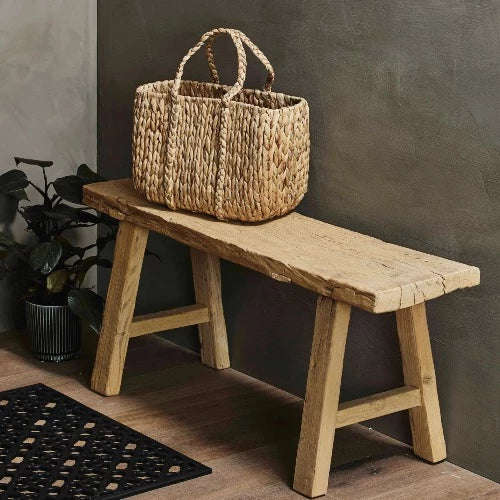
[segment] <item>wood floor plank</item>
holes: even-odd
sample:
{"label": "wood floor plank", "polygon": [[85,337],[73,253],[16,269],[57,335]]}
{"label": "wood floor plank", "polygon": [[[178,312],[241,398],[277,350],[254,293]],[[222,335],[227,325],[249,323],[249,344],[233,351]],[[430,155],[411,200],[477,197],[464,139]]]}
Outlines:
{"label": "wood floor plank", "polygon": [[[78,359],[60,364],[41,363],[33,359],[25,345],[25,337],[19,334],[0,334],[0,391],[41,382],[186,454],[212,467],[214,474],[133,497],[139,500],[177,500],[181,498],[212,500],[247,499],[299,500],[304,497],[290,490],[301,416],[301,399],[231,369],[219,372],[200,364],[198,357],[154,335],[131,339],[121,395],[109,398],[94,393],[88,388],[95,346],[95,337],[86,338],[85,351]],[[360,425],[355,425],[336,430],[335,450],[326,499],[406,500],[415,498],[415,490],[422,498],[433,500],[443,499],[466,500],[485,497],[500,498],[500,485],[446,462],[432,466],[414,457],[408,446]]]}

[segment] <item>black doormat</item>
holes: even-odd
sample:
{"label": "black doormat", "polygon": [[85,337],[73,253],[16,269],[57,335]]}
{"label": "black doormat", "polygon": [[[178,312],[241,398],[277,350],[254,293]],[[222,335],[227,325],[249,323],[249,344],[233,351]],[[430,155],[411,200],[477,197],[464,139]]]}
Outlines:
{"label": "black doormat", "polygon": [[37,384],[0,393],[0,499],[83,499],[92,498],[119,499],[211,473],[211,469],[142,434],[131,429],[42,384]]}

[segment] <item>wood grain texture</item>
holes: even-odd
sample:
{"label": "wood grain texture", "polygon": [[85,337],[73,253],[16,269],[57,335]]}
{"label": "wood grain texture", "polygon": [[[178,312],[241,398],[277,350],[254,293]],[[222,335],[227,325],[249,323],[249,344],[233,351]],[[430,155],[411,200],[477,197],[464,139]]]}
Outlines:
{"label": "wood grain texture", "polygon": [[170,237],[187,245],[285,281],[289,281],[316,292],[376,313],[391,311],[411,306],[456,290],[477,285],[480,281],[478,268],[405,248],[294,213],[263,224],[249,224],[222,222],[205,216],[173,211],[148,202],[134,190],[130,178],[84,186],[84,203],[121,220],[127,220]]}
{"label": "wood grain texture", "polygon": [[209,313],[208,309],[205,305],[197,304],[175,308],[168,310],[134,317],[130,327],[130,337],[134,337],[177,328],[209,322]]}
{"label": "wood grain texture", "polygon": [[420,389],[409,386],[403,387],[365,397],[339,404],[336,420],[336,428],[340,428],[345,426],[386,415],[418,406],[421,404],[421,398]]}
{"label": "wood grain texture", "polygon": [[317,305],[315,325],[302,419],[302,424],[297,454],[293,489],[309,497],[324,495],[327,491],[336,421],[346,339],[350,316],[351,306],[320,295]]}
{"label": "wood grain texture", "polygon": [[125,221],[121,221],[119,227],[114,253],[113,265],[107,294],[103,320],[91,383],[92,390],[107,396],[119,394],[122,376],[129,339],[129,331],[133,316],[141,271],[148,234],[148,230]]}
{"label": "wood grain texture", "polygon": [[209,321],[198,325],[201,350],[201,359],[203,363],[216,369],[224,369],[230,366],[228,343],[223,309],[221,287],[220,264],[218,257],[209,254],[192,248],[191,256],[195,294],[197,303],[207,306],[209,313]]}
{"label": "wood grain texture", "polygon": [[[121,393],[113,398],[104,398],[87,388],[95,352],[96,336],[84,336],[84,347],[77,359],[58,364],[41,363],[34,360],[28,348],[25,334],[14,333],[0,333],[0,391],[41,382],[213,468],[211,475],[138,495],[134,500],[236,500],[302,500],[302,496],[290,489],[302,405],[301,399],[255,379],[230,369],[219,372],[200,364],[199,357],[153,335],[135,338],[130,341]],[[416,491],[425,500],[496,498],[500,495],[499,485],[446,461],[432,466],[414,456],[407,445],[360,425],[352,425],[336,431],[330,485],[325,500],[414,500]]]}
{"label": "wood grain texture", "polygon": [[418,407],[410,409],[410,421],[412,433],[414,453],[419,456],[431,462],[438,462],[446,458],[446,447],[443,433],[436,381],[426,314],[425,304],[420,304],[396,312],[398,335],[399,335],[405,384],[418,387],[421,391],[422,404]]}

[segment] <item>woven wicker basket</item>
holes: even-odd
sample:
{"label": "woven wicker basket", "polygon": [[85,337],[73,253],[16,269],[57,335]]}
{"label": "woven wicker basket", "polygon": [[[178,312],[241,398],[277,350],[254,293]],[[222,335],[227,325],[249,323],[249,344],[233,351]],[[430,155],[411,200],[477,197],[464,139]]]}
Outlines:
{"label": "woven wicker basket", "polygon": [[[213,215],[223,220],[261,221],[285,214],[298,204],[306,192],[309,166],[309,112],[307,102],[301,98],[270,92],[275,73],[266,56],[241,32],[233,29],[219,28],[206,33],[181,61],[174,80],[144,84],[137,89],[134,106],[133,161],[133,176],[135,188],[150,201],[166,205],[172,209],[181,209]],[[223,33],[229,34],[236,46],[238,58],[238,76],[235,84],[231,87],[220,85],[212,49],[214,38]],[[185,63],[205,44],[214,84],[181,80]],[[246,72],[246,56],[243,44],[247,45],[269,71],[264,91],[243,89]]]}

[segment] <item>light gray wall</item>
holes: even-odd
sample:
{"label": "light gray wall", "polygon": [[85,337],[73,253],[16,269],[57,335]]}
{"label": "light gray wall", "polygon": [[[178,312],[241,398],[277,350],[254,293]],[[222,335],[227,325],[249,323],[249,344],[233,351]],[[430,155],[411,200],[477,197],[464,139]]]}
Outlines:
{"label": "light gray wall", "polygon": [[[312,152],[309,190],[299,212],[403,245],[481,267],[482,286],[432,301],[428,308],[445,432],[451,461],[498,480],[499,405],[498,390],[500,295],[500,4],[498,0],[443,1],[261,0],[227,0],[167,2],[160,0],[103,0],[99,2],[99,167],[102,174],[114,177],[130,176],[132,103],[135,87],[140,83],[172,78],[179,61],[204,31],[221,25],[241,28],[261,47],[276,68],[276,89],[306,97],[310,103]],[[223,267],[223,290],[233,367],[300,395],[304,392],[315,302],[313,294],[226,263]],[[389,315],[374,316],[355,310],[348,341],[342,395],[344,400],[388,389],[403,384],[394,318]],[[153,234],[149,243],[164,259],[160,266],[153,260],[146,261],[138,303],[138,311],[147,312],[194,301],[186,248]],[[406,413],[374,422],[375,427],[403,439],[409,439]],[[233,49],[221,39],[216,46],[218,65],[230,68],[222,74],[225,82],[234,79]],[[208,75],[202,56],[196,56],[187,69],[187,77],[207,79]],[[248,86],[263,82],[264,73],[252,58]],[[196,346],[193,333],[183,341]]]}
{"label": "light gray wall", "polygon": [[[0,174],[15,167],[13,156],[30,157],[55,161],[47,173],[55,177],[72,173],[79,164],[86,163],[95,169],[96,159],[96,24],[97,9],[95,0],[0,0]],[[13,326],[13,304],[5,285],[0,281],[0,332]],[[19,219],[13,228],[18,237],[24,238],[22,223]],[[82,243],[95,239],[95,231],[89,230],[81,239]],[[32,173],[38,173],[38,169],[26,167]]]}

